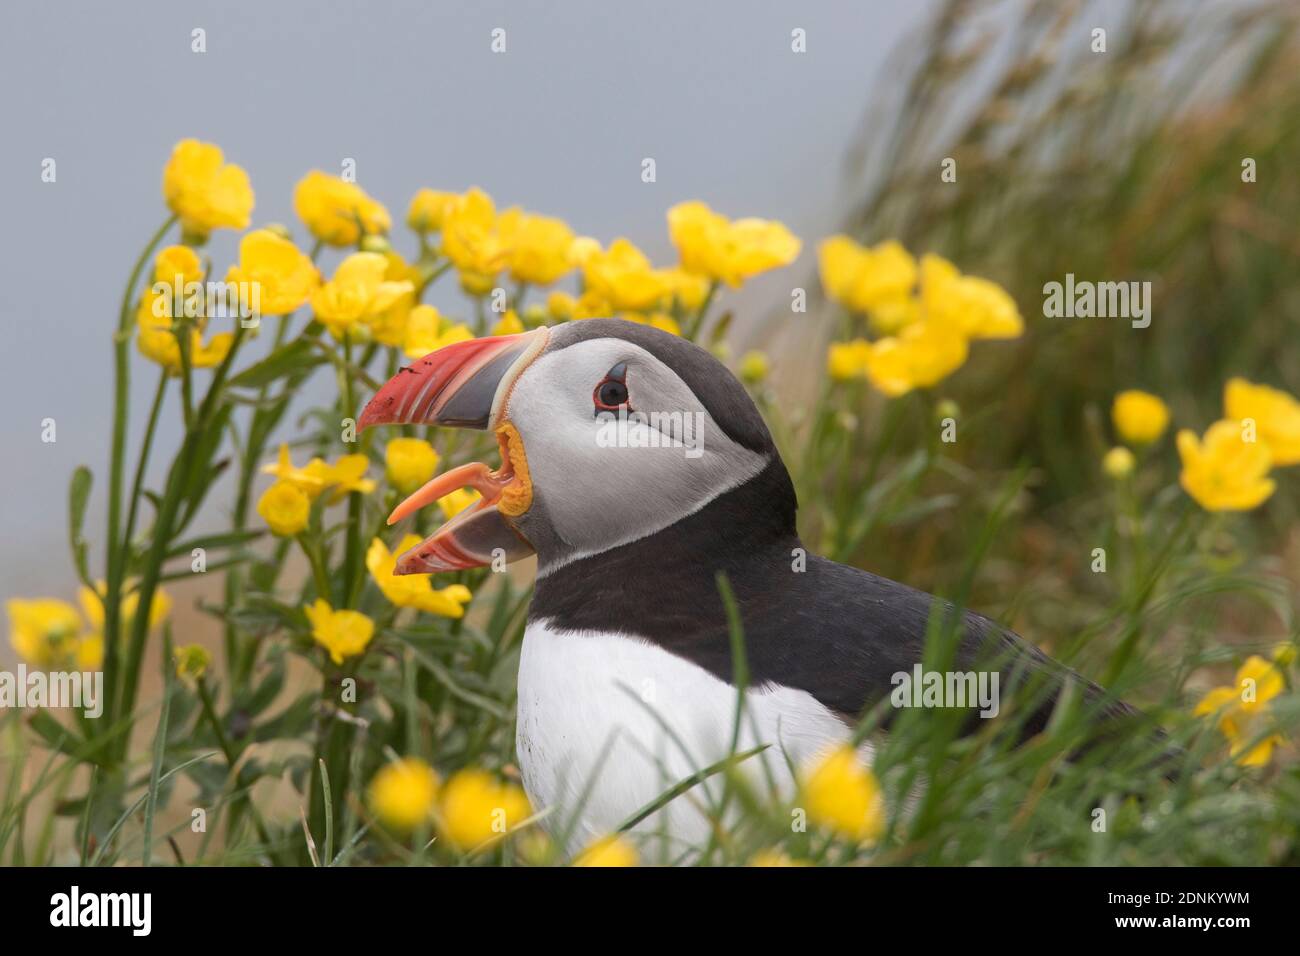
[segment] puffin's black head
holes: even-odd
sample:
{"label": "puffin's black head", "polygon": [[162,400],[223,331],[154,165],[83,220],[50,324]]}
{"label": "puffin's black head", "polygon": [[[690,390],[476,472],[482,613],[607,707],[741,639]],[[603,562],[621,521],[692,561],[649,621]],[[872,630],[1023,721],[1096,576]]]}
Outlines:
{"label": "puffin's black head", "polygon": [[763,473],[773,516],[793,534],[794,493],[767,428],[742,385],[707,351],[667,332],[621,320],[601,319],[451,345],[419,360],[387,383],[364,410],[359,424],[414,423],[495,429],[504,461],[495,473],[482,464],[466,465],[439,476],[400,505],[390,523],[462,486],[476,487],[484,498],[399,559],[397,573],[424,573],[489,564],[498,548],[509,561],[536,551],[542,570],[642,538],[668,527]]}

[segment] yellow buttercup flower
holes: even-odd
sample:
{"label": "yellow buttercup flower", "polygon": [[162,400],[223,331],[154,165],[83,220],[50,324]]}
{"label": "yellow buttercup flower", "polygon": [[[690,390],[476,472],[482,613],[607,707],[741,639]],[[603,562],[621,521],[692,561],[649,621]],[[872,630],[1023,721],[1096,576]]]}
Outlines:
{"label": "yellow buttercup flower", "polygon": [[404,494],[409,494],[430,480],[436,471],[439,459],[438,453],[428,441],[416,438],[397,437],[390,440],[385,450],[385,471],[387,480],[395,489]]}
{"label": "yellow buttercup flower", "polygon": [[308,495],[299,487],[287,480],[281,480],[276,482],[263,493],[258,502],[257,507],[258,514],[262,517],[275,535],[283,537],[292,537],[302,532],[308,524],[311,503]]}
{"label": "yellow buttercup flower", "polygon": [[499,227],[498,218],[493,199],[475,186],[454,200],[445,210],[442,229],[442,250],[459,271],[462,285],[469,294],[478,295],[485,294],[492,286],[495,276],[508,262],[511,250]]}
{"label": "yellow buttercup flower", "polygon": [[572,865],[578,867],[624,868],[638,866],[639,856],[634,845],[624,837],[614,834],[597,839],[581,852],[574,860]]}
{"label": "yellow buttercup flower", "polygon": [[242,283],[249,287],[248,296],[252,295],[252,287],[256,287],[257,303],[261,315],[288,315],[307,302],[319,283],[319,275],[312,261],[291,242],[268,229],[259,229],[246,234],[239,243],[239,264],[230,266],[226,278],[227,283]]}
{"label": "yellow buttercup flower", "polygon": [[868,249],[846,235],[835,235],[824,240],[818,247],[819,270],[823,287],[828,297],[853,311],[867,313],[909,299],[917,282],[918,268],[915,260],[898,241],[888,240]]}
{"label": "yellow buttercup flower", "polygon": [[191,644],[177,647],[174,652],[177,678],[187,681],[196,681],[204,675],[212,660],[211,652],[203,646],[198,644]]}
{"label": "yellow buttercup flower", "polygon": [[1112,421],[1121,439],[1131,445],[1147,445],[1159,439],[1167,427],[1170,418],[1168,407],[1159,397],[1139,390],[1126,390],[1116,395],[1112,407]]}
{"label": "yellow buttercup flower", "polygon": [[1136,461],[1133,453],[1123,446],[1117,446],[1110,449],[1102,459],[1102,470],[1109,477],[1116,480],[1122,480],[1131,475],[1135,467]]}
{"label": "yellow buttercup flower", "polygon": [[441,230],[448,209],[459,197],[457,193],[435,191],[427,188],[420,188],[412,199],[407,211],[407,224],[413,230],[420,233]]}
{"label": "yellow buttercup flower", "polygon": [[436,501],[447,520],[449,520],[471,505],[480,500],[481,496],[477,491],[462,488],[452,492]]}
{"label": "yellow buttercup flower", "polygon": [[481,769],[465,769],[454,774],[443,788],[439,802],[439,817],[441,828],[450,841],[464,852],[501,838],[531,815],[532,810],[525,794],[518,786],[500,781],[493,775]]}
{"label": "yellow buttercup flower", "polygon": [[93,632],[83,636],[75,651],[75,668],[86,672],[102,669],[104,660],[104,643],[103,634]]}
{"label": "yellow buttercup flower", "polygon": [[581,266],[588,291],[616,311],[628,310],[641,311],[659,304],[673,288],[669,277],[652,267],[649,260],[635,245],[625,238],[618,238],[605,250],[592,252]]}
{"label": "yellow buttercup flower", "polygon": [[959,332],[969,338],[985,338],[1002,339],[1019,337],[1023,332],[1023,321],[1013,298],[995,283],[978,277],[962,275],[952,263],[934,254],[926,254],[920,262],[920,298],[925,320]]}
{"label": "yellow buttercup flower", "polygon": [[[145,357],[161,366],[169,375],[179,376],[183,369],[181,349],[170,318],[159,318],[155,312],[162,311],[170,314],[170,306],[155,308],[155,303],[168,301],[166,296],[156,297],[150,292],[139,309],[136,341],[138,351]],[[206,344],[199,329],[191,326],[189,330],[189,362],[192,369],[215,367],[223,362],[233,345],[234,337],[232,333],[216,333]]]}
{"label": "yellow buttercup flower", "polygon": [[871,352],[872,344],[864,339],[856,339],[846,342],[834,342],[828,347],[827,360],[827,371],[833,380],[842,382],[866,377],[867,362]]}
{"label": "yellow buttercup flower", "polygon": [[933,386],[965,363],[968,352],[967,340],[958,332],[929,320],[904,327],[897,337],[886,337],[872,344],[865,358],[867,377],[878,390],[891,397],[900,396],[916,388]]}
{"label": "yellow buttercup flower", "polygon": [[712,284],[707,277],[689,272],[679,266],[675,266],[662,270],[662,274],[668,282],[671,292],[681,309],[688,313],[695,313],[704,305]]}
{"label": "yellow buttercup flower", "polygon": [[582,268],[590,257],[601,252],[601,245],[594,237],[584,236],[578,236],[573,241],[570,247],[570,259],[576,267]]}
{"label": "yellow buttercup flower", "polygon": [[198,254],[190,247],[183,245],[172,245],[161,250],[155,258],[154,281],[180,287],[183,294],[185,284],[202,281],[204,274],[204,266]]}
{"label": "yellow buttercup flower", "polygon": [[1177,445],[1182,463],[1180,482],[1185,491],[1205,509],[1211,511],[1243,511],[1253,509],[1270,497],[1274,490],[1275,482],[1267,477],[1272,461],[1269,447],[1262,442],[1247,442],[1243,440],[1241,422],[1222,420],[1209,427],[1202,441],[1190,430],[1181,430],[1177,436]]}
{"label": "yellow buttercup flower", "polygon": [[514,309],[509,309],[500,320],[493,326],[491,334],[495,336],[523,333],[525,329],[524,324]]}
{"label": "yellow buttercup flower", "polygon": [[572,320],[579,320],[595,318],[605,318],[613,316],[616,310],[599,293],[588,291],[583,293],[575,303]]}
{"label": "yellow buttercup flower", "polygon": [[368,494],[374,490],[377,484],[364,476],[369,466],[369,459],[363,454],[343,455],[331,465],[314,456],[303,469],[293,466],[287,444],[281,444],[277,463],[262,466],[261,472],[275,476],[281,482],[289,485],[301,492],[310,500],[315,499],[324,490],[331,489],[329,503],[335,503],[353,491]]}
{"label": "yellow buttercup flower", "polygon": [[314,457],[307,465],[300,469],[293,466],[288,445],[283,443],[279,446],[278,459],[275,464],[264,465],[261,469],[262,473],[274,475],[278,479],[294,486],[307,495],[309,499],[314,499],[329,485],[330,471],[329,467],[320,457]]}
{"label": "yellow buttercup flower", "polygon": [[670,236],[680,256],[684,270],[736,287],[749,277],[790,263],[799,255],[801,242],[780,222],[751,218],[745,218],[733,221],[715,212],[702,202],[690,201],[673,206],[667,213]]}
{"label": "yellow buttercup flower", "polygon": [[1300,463],[1300,403],[1287,392],[1267,386],[1254,384],[1242,378],[1234,377],[1227,382],[1224,395],[1225,417],[1241,421],[1249,420],[1254,422],[1258,438],[1268,445],[1274,466],[1285,466]]}
{"label": "yellow buttercup flower", "polygon": [[359,612],[351,610],[334,610],[326,600],[318,597],[312,606],[305,606],[305,613],[311,625],[313,639],[326,649],[332,661],[337,665],[341,665],[345,659],[362,654],[373,636],[374,624],[370,618]]}
{"label": "yellow buttercup flower", "polygon": [[571,256],[574,235],[568,225],[561,219],[527,213],[517,209],[511,209],[502,215],[500,225],[503,241],[509,251],[508,266],[511,277],[517,281],[542,286],[550,285],[572,269],[575,264]]}
{"label": "yellow buttercup flower", "polygon": [[342,456],[330,467],[326,477],[331,490],[330,503],[336,503],[352,492],[368,494],[374,491],[376,484],[375,480],[364,477],[370,465],[368,457],[363,454],[351,454]]}
{"label": "yellow buttercup flower", "polygon": [[768,377],[770,370],[770,361],[766,353],[758,350],[752,350],[747,352],[741,357],[738,370],[742,381],[752,385],[760,384]]}
{"label": "yellow buttercup flower", "polygon": [[444,320],[436,308],[426,305],[418,305],[411,310],[408,319],[404,343],[404,353],[410,358],[420,358],[449,344],[474,338],[474,334],[467,325],[450,323]]}
{"label": "yellow buttercup flower", "polygon": [[[181,269],[183,282],[196,282],[202,278],[202,266],[193,259],[169,249],[163,251],[155,265],[156,282],[166,283],[166,290],[150,288],[141,300],[137,313],[137,347],[141,354],[160,365],[171,375],[176,376],[182,372],[182,358],[178,335],[180,328],[172,322],[176,303],[174,283],[178,272],[164,278],[164,270]],[[202,292],[189,301],[183,288],[179,291],[181,303],[199,313],[189,321],[189,358],[191,368],[213,367],[223,361],[233,344],[233,333],[217,333],[205,344],[202,339],[202,332],[206,325],[207,299]]]}
{"label": "yellow buttercup flower", "polygon": [[413,291],[413,284],[408,280],[395,282],[385,279],[390,264],[388,259],[381,253],[359,252],[350,255],[340,263],[333,277],[312,293],[311,302],[316,317],[340,340],[348,333],[356,332],[365,321],[378,316],[395,305],[401,297]]}
{"label": "yellow buttercup flower", "polygon": [[11,626],[10,643],[22,659],[37,667],[63,670],[72,669],[79,663],[84,627],[81,617],[73,606],[63,601],[50,598],[28,599],[11,599],[5,602]]}
{"label": "yellow buttercup flower", "polygon": [[[402,293],[389,307],[363,319],[373,341],[398,349],[404,345],[408,332],[410,314],[416,306],[418,287],[421,281],[419,269],[408,264],[402,256],[390,247],[383,253],[389,263],[383,277],[387,283],[411,283],[411,289]],[[372,237],[364,241],[363,245],[372,241]]]}
{"label": "yellow buttercup flower", "polygon": [[854,842],[874,842],[885,830],[885,804],[877,782],[870,770],[861,763],[851,746],[841,745],[828,753],[804,775],[800,785],[800,799],[809,819]]}
{"label": "yellow buttercup flower", "polygon": [[368,800],[371,809],[382,822],[391,829],[405,834],[432,821],[440,785],[438,776],[431,766],[419,758],[408,757],[385,765],[376,772],[369,787]]}
{"label": "yellow buttercup flower", "polygon": [[243,229],[248,226],[254,204],[254,196],[247,174],[237,165],[225,163],[222,150],[217,146],[186,138],[175,145],[164,171],[162,189],[166,204],[180,219],[183,232],[202,238],[215,228]]}
{"label": "yellow buttercup flower", "polygon": [[867,320],[873,331],[882,336],[893,336],[899,334],[904,328],[920,322],[925,314],[920,301],[916,296],[909,296],[880,302],[867,313]]}
{"label": "yellow buttercup flower", "polygon": [[386,234],[392,224],[385,206],[370,197],[359,185],[314,169],[296,185],[293,199],[295,211],[316,238],[330,245],[343,246],[356,245],[363,234]]}
{"label": "yellow buttercup flower", "polygon": [[434,590],[429,575],[394,575],[398,555],[421,543],[420,536],[412,534],[404,537],[394,552],[390,552],[381,539],[374,537],[367,552],[366,565],[374,581],[386,598],[395,606],[414,608],[443,617],[460,618],[464,615],[464,607],[473,597],[467,586],[457,584]]}
{"label": "yellow buttercup flower", "polygon": [[[104,599],[107,593],[107,583],[97,579],[94,590],[83,585],[78,589],[78,599],[83,613],[92,630],[101,633],[105,625]],[[173,606],[169,595],[161,588],[155,588],[150,607],[148,627],[151,631],[160,628]],[[138,608],[139,595],[135,588],[137,582],[127,582],[126,590],[121,599],[119,609],[122,620],[127,627],[133,619]]]}
{"label": "yellow buttercup flower", "polygon": [[546,301],[546,309],[549,316],[557,321],[566,321],[572,318],[578,301],[570,294],[558,290],[550,293]]}
{"label": "yellow buttercup flower", "polygon": [[1265,726],[1270,701],[1282,693],[1285,687],[1284,677],[1275,664],[1259,656],[1250,656],[1237,672],[1234,685],[1214,688],[1203,697],[1194,710],[1196,716],[1216,716],[1219,728],[1230,744],[1231,756],[1243,766],[1263,766],[1269,764],[1274,748],[1283,740],[1279,734],[1269,734],[1259,739]]}

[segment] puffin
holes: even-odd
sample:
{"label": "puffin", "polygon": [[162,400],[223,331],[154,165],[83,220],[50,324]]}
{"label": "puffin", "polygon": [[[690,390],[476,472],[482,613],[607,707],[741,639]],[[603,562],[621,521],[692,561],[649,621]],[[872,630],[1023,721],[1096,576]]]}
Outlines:
{"label": "puffin", "polygon": [[[436,476],[395,508],[390,526],[460,487],[478,490],[480,499],[399,557],[394,574],[428,574],[506,565],[536,555],[535,581],[519,656],[516,744],[522,783],[533,805],[571,848],[624,827],[674,785],[698,781],[633,827],[671,842],[673,849],[699,847],[712,833],[706,770],[740,751],[757,753],[738,767],[783,797],[797,792],[799,768],[854,740],[856,726],[874,707],[883,712],[882,733],[899,710],[888,703],[905,675],[917,676],[935,620],[949,622],[953,668],[993,670],[1003,700],[1026,688],[1019,732],[1025,738],[1042,730],[1068,687],[1093,721],[1107,726],[1141,713],[990,619],[889,579],[809,553],[796,531],[796,491],[767,426],[744,386],[709,351],[669,332],[619,319],[591,319],[450,344],[401,369],[367,404],[357,425],[428,425],[493,431],[502,464],[470,463]],[[732,649],[737,636],[743,646],[743,694]],[[978,726],[977,704],[968,701],[964,727]],[[870,734],[857,751],[869,763],[874,749]]]}

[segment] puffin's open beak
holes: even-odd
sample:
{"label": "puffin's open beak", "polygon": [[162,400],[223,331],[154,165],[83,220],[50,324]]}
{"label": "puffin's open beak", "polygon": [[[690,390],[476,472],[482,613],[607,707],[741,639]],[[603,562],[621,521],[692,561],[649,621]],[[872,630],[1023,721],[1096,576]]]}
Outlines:
{"label": "puffin's open beak", "polygon": [[430,573],[486,566],[500,553],[507,562],[532,554],[534,550],[505,519],[527,512],[533,496],[523,444],[513,425],[501,415],[515,380],[545,347],[549,333],[544,327],[531,332],[458,342],[435,351],[403,369],[379,390],[360,415],[359,429],[380,424],[420,424],[495,430],[503,462],[497,471],[482,463],[466,464],[436,477],[397,506],[387,521],[390,525],[466,485],[480,491],[481,499],[451,519],[428,538],[399,557],[394,574]]}

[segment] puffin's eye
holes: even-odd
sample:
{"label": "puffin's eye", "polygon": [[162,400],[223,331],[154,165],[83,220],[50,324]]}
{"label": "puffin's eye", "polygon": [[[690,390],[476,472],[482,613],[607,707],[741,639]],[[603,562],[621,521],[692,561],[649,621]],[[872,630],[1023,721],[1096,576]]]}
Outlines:
{"label": "puffin's eye", "polygon": [[605,377],[596,387],[593,393],[593,401],[597,410],[614,411],[628,403],[629,397],[626,381],[626,363],[619,363],[609,370]]}
{"label": "puffin's eye", "polygon": [[625,383],[617,381],[606,379],[597,386],[594,395],[594,400],[597,407],[604,410],[615,410],[620,406],[625,405],[628,400],[628,393]]}

